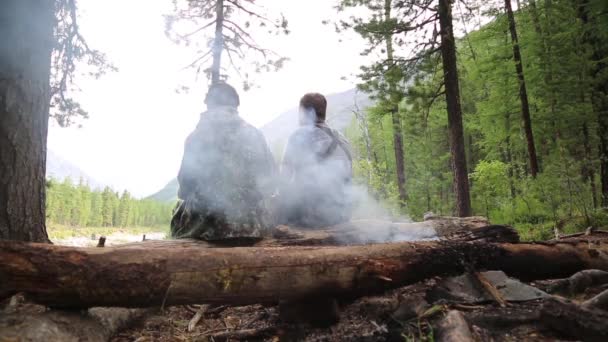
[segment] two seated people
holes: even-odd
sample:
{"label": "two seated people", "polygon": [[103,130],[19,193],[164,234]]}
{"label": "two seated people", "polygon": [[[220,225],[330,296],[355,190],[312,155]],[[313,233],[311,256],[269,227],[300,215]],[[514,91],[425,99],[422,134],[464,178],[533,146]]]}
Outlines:
{"label": "two seated people", "polygon": [[221,82],[211,86],[205,100],[207,111],[202,113],[197,127],[186,140],[182,164],[178,175],[179,189],[179,201],[171,223],[171,233],[174,238],[189,238],[220,242],[229,241],[256,241],[271,234],[273,228],[280,224],[313,229],[338,224],[349,220],[351,207],[349,192],[352,175],[352,160],[349,143],[342,135],[325,123],[327,102],[324,96],[316,93],[306,94],[300,101],[299,120],[300,126],[289,138],[279,172],[262,132],[240,118],[237,109],[240,103],[236,90],[228,84]]}

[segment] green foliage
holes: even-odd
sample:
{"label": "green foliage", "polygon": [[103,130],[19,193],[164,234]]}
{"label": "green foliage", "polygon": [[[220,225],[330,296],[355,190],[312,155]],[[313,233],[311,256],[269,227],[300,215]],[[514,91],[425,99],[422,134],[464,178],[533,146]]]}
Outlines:
{"label": "green foliage", "polygon": [[[77,6],[77,0],[55,0],[55,6],[54,47],[52,58],[50,83],[51,87],[49,116],[57,121],[59,125],[64,127],[72,125],[80,119],[88,119],[88,112],[72,96],[80,90],[75,84],[75,79],[79,76],[85,76],[98,78],[107,73],[117,71],[116,67],[109,62],[105,54],[98,50],[90,48],[80,31],[78,23]],[[86,68],[80,65],[86,63]]]}
{"label": "green foliage", "polygon": [[140,200],[133,198],[126,190],[120,195],[107,186],[103,191],[91,190],[89,186],[81,180],[78,185],[74,185],[70,177],[61,182],[51,179],[47,183],[47,223],[52,226],[83,227],[145,227],[168,226],[170,221],[173,205],[169,203],[163,203],[148,199]]}
{"label": "green foliage", "polygon": [[508,205],[509,197],[509,185],[507,177],[507,172],[508,166],[504,163],[500,161],[488,161],[482,160],[476,165],[475,170],[471,175],[471,179],[475,185],[474,200],[473,204],[475,212],[484,212],[488,218],[491,210],[495,210],[504,206]]}
{"label": "green foliage", "polygon": [[[542,173],[535,178],[529,176],[526,141],[522,127],[519,87],[506,17],[501,7],[490,8],[486,13],[492,16],[488,24],[460,39],[458,56],[467,161],[469,169],[474,214],[488,216],[493,223],[514,224],[524,239],[552,239],[556,228],[561,234],[574,233],[590,226],[606,227],[608,215],[600,208],[600,165],[602,158],[600,147],[602,115],[598,114],[598,88],[608,80],[608,70],[605,66],[608,59],[608,2],[596,0],[588,1],[589,21],[582,20],[578,2],[564,0],[536,1],[536,8],[527,5],[516,11],[515,16],[530,104],[532,126]],[[453,214],[454,203],[445,101],[441,94],[443,74],[440,57],[430,53],[418,61],[411,77],[390,73],[382,81],[396,77],[408,87],[399,106],[405,152],[408,200],[406,211],[413,219],[420,219],[426,211],[447,215]],[[360,124],[354,126],[349,135],[360,160],[355,163],[356,178],[368,185],[378,198],[390,201],[394,193],[395,163],[392,151],[392,125],[388,119],[389,109],[380,100],[377,105],[368,109],[363,118],[370,132],[372,159],[368,160]],[[378,37],[372,33],[387,30],[376,17],[369,23],[357,21],[342,28],[352,28],[373,43]],[[342,1],[343,7],[366,6],[380,3],[372,1]],[[396,12],[395,21],[383,24],[398,28],[398,22],[404,18]],[[368,90],[382,92],[382,88],[373,85]],[[478,2],[486,8],[492,4]],[[364,70],[373,70],[373,65]]]}

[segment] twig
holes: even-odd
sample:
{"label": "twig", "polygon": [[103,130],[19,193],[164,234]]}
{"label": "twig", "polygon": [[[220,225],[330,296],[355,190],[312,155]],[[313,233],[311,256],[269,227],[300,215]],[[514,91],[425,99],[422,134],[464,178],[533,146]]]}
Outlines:
{"label": "twig", "polygon": [[490,294],[492,297],[501,307],[505,307],[507,304],[506,300],[503,297],[493,284],[491,284],[488,280],[482,273],[478,272],[474,272],[474,275],[477,280],[482,286],[488,294]]}
{"label": "twig", "polygon": [[587,232],[587,230],[584,232],[580,232],[567,235],[562,235],[557,238],[548,241],[556,241],[558,240],[571,238],[591,235],[598,234],[608,234],[608,230],[592,230],[591,232]]}
{"label": "twig", "polygon": [[394,281],[390,278],[385,276],[379,275],[377,275],[376,278],[387,282],[391,282]]}
{"label": "twig", "polygon": [[478,310],[486,308],[484,307],[486,306],[479,305],[475,305],[459,304],[458,303],[450,305],[451,308],[457,309],[463,311],[474,310]]}
{"label": "twig", "polygon": [[271,326],[269,327],[260,328],[254,329],[247,329],[227,331],[222,332],[209,335],[211,338],[220,340],[235,339],[239,340],[240,339],[249,339],[262,336],[267,336],[277,331],[277,327]]}
{"label": "twig", "polygon": [[[208,305],[208,306],[205,312],[205,315],[212,315],[221,313],[221,312],[230,307],[227,305],[222,305],[218,306],[212,305]],[[185,308],[192,313],[195,314],[197,313],[201,305],[186,305]]]}
{"label": "twig", "polygon": [[200,307],[193,317],[189,322],[188,326],[187,331],[190,332],[194,331],[195,327],[204,316],[206,310],[208,306],[206,305],[201,305]]}

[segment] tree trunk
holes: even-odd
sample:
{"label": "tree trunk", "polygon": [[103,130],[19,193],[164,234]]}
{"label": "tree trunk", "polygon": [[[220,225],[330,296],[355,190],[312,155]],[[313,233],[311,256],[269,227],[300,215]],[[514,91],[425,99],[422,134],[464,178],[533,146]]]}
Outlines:
{"label": "tree trunk", "polygon": [[370,137],[368,120],[365,114],[364,115],[358,107],[352,111],[357,121],[362,132],[366,150],[366,161],[368,169],[367,170],[367,184],[369,189],[371,189],[372,183],[372,177],[375,166],[376,168],[377,161],[373,162],[372,153],[371,137]]}
{"label": "tree trunk", "polygon": [[46,151],[50,94],[50,75],[51,53],[54,44],[53,31],[55,21],[53,1],[37,0],[6,0],[0,6],[0,35],[2,39],[0,46],[0,239],[43,242],[49,242],[45,227],[45,189]]}
{"label": "tree trunk", "polygon": [[519,81],[519,94],[521,106],[523,124],[526,138],[530,171],[532,177],[536,177],[539,170],[535,144],[532,128],[530,111],[522,61],[515,21],[510,0],[505,0],[505,8],[509,23],[509,28],[511,36],[513,48],[513,56],[515,64],[517,76]]}
{"label": "tree trunk", "polygon": [[601,205],[608,208],[608,82],[605,78],[605,71],[608,67],[608,63],[602,60],[608,56],[608,50],[605,46],[606,44],[601,39],[599,31],[600,29],[596,19],[590,15],[589,10],[590,5],[588,0],[582,0],[575,3],[578,5],[578,15],[583,25],[583,34],[582,38],[583,42],[591,47],[591,55],[593,67],[589,70],[591,81],[591,94],[592,106],[598,121],[599,152],[601,193]]}
{"label": "tree trunk", "polygon": [[[598,128],[598,134],[600,138],[600,144],[599,148],[600,152],[600,170],[602,206],[604,208],[608,207],[608,117],[608,103],[604,104],[605,109],[598,119],[599,123]],[[604,96],[608,96],[608,91],[607,89]],[[608,102],[608,100],[604,100],[604,102]]]}
{"label": "tree trunk", "polygon": [[[404,149],[401,120],[399,113],[398,103],[401,96],[397,95],[396,84],[389,74],[387,78],[389,83],[389,99],[391,107],[390,112],[392,120],[393,132],[393,141],[396,166],[397,183],[399,196],[399,202],[402,209],[406,205],[408,198],[406,188],[406,181],[404,155]],[[393,34],[386,34],[385,39],[387,50],[387,60],[393,60]],[[385,0],[384,5],[384,18],[385,22],[389,22],[391,19],[392,0]]]}
{"label": "tree trunk", "polygon": [[405,170],[404,153],[403,138],[401,130],[401,120],[399,116],[398,109],[394,108],[391,113],[393,126],[393,134],[394,152],[396,160],[396,165],[397,181],[399,196],[399,201],[401,208],[405,207],[408,199],[406,188],[406,181]]}
{"label": "tree trunk", "polygon": [[505,142],[505,163],[507,164],[508,170],[507,174],[509,181],[510,197],[513,205],[516,196],[516,192],[514,180],[514,171],[511,142],[511,126],[510,113],[506,111],[505,116],[505,129],[506,133]]}
{"label": "tree trunk", "polygon": [[592,204],[593,208],[598,208],[597,191],[595,180],[595,171],[593,165],[589,132],[587,123],[583,123],[582,127],[584,152],[585,158],[583,168],[583,181],[589,183],[591,193],[592,197]]}
{"label": "tree trunk", "polygon": [[194,241],[153,241],[134,244],[125,247],[81,248],[64,247],[45,244],[0,241],[0,294],[7,295],[21,291],[29,298],[41,304],[66,308],[84,308],[98,306],[144,307],[200,303],[235,304],[274,303],[280,300],[302,300],[309,296],[357,297],[376,293],[414,283],[436,276],[461,274],[466,269],[483,269],[502,270],[509,275],[525,280],[543,279],[569,276],[581,270],[590,268],[608,270],[608,243],[591,244],[587,241],[540,244],[510,244],[442,242],[399,243],[335,247],[257,247],[207,248]]}
{"label": "tree trunk", "polygon": [[223,34],[224,10],[224,0],[216,0],[216,8],[215,35],[213,45],[211,74],[212,84],[214,84],[220,81],[221,63],[221,57],[224,43]]}
{"label": "tree trunk", "polygon": [[320,230],[306,230],[281,226],[277,227],[274,233],[274,239],[268,239],[257,244],[257,246],[331,246],[374,243],[391,242],[418,241],[428,239],[434,239],[458,241],[514,242],[519,242],[519,237],[516,230],[509,226],[491,225],[485,217],[469,217],[465,218],[447,217],[430,217],[421,222],[403,223],[378,220],[357,220]]}
{"label": "tree trunk", "polygon": [[542,31],[540,23],[540,17],[538,13],[538,11],[535,0],[530,0],[529,3],[531,15],[532,22],[536,33],[537,33],[542,42],[544,42]]}
{"label": "tree trunk", "polygon": [[471,207],[464,141],[461,104],[460,100],[459,83],[456,56],[456,49],[452,25],[451,0],[440,0],[438,9],[441,32],[441,50],[443,65],[446,98],[448,117],[448,121],[449,137],[453,172],[454,174],[454,190],[456,197],[456,212],[457,216],[463,217],[471,215]]}

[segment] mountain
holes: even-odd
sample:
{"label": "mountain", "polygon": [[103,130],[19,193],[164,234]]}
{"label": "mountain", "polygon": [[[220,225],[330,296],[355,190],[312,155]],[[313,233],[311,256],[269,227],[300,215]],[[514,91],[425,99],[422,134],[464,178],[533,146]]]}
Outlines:
{"label": "mountain", "polygon": [[[354,89],[351,89],[343,92],[331,94],[326,96],[328,103],[328,116],[327,121],[330,126],[343,132],[347,126],[352,122],[354,115],[352,111],[356,109],[363,110],[371,105],[371,101],[368,96]],[[293,107],[278,116],[270,122],[260,128],[265,136],[269,145],[273,152],[277,149],[282,150],[288,138],[291,134],[298,126],[298,107]],[[177,200],[177,196],[178,184],[176,179],[173,179],[162,189],[147,198],[161,201],[171,202]]]}
{"label": "mountain", "polygon": [[[330,126],[341,131],[343,131],[351,122],[353,118],[353,111],[358,107],[361,111],[372,103],[367,95],[354,89],[351,89],[343,92],[331,94],[326,96],[328,104],[327,114],[328,113],[327,121]],[[288,138],[298,125],[298,107],[295,107],[283,113],[267,124],[261,127],[261,131],[263,132],[271,148],[278,145],[281,146],[285,144]]]}
{"label": "mountain", "polygon": [[162,202],[177,202],[177,194],[179,186],[176,178],[172,180],[159,191],[156,193],[145,198]]}
{"label": "mountain", "polygon": [[82,180],[89,184],[90,187],[94,189],[99,189],[104,188],[102,184],[89,176],[78,167],[77,166],[61,157],[51,150],[47,151],[46,173],[46,177],[55,179],[61,181],[68,177],[72,179],[72,181],[76,183]]}

